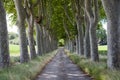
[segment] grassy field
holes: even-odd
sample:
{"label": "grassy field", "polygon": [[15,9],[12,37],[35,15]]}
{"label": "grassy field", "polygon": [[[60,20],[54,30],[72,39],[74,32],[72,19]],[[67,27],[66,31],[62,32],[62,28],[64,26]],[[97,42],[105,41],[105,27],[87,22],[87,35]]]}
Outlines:
{"label": "grassy field", "polygon": [[[10,54],[13,55],[19,55],[20,51],[20,49],[19,45],[12,45],[10,44],[9,46],[10,50]],[[99,51],[107,51],[107,46],[105,45],[101,46],[98,46]]]}
{"label": "grassy field", "polygon": [[107,51],[107,45],[100,45],[102,46],[98,46],[98,50],[101,51]]}
{"label": "grassy field", "polygon": [[106,55],[107,53],[107,45],[101,45],[103,46],[98,46],[98,51],[100,55]]}
{"label": "grassy field", "polygon": [[20,54],[20,49],[19,45],[11,45],[10,43],[9,48],[11,57],[12,56],[19,56]]}

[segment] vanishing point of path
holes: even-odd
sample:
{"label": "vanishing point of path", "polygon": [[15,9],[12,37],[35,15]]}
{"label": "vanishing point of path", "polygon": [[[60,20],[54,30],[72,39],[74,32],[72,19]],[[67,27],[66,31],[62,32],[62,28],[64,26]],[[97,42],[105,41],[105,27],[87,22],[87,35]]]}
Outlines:
{"label": "vanishing point of path", "polygon": [[81,71],[75,64],[73,64],[71,60],[66,56],[63,48],[59,48],[61,49],[58,49],[57,54],[50,63],[49,62],[47,66],[46,64],[46,66],[42,72],[37,78],[36,80],[93,80],[91,78],[87,76],[83,71],[82,73],[82,69]]}

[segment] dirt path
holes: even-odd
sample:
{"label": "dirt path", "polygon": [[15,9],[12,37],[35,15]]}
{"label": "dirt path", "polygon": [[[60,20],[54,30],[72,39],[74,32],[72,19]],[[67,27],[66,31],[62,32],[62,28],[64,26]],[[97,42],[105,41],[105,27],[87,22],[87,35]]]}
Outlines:
{"label": "dirt path", "polygon": [[59,49],[57,54],[51,62],[47,65],[43,71],[38,77],[36,80],[93,80],[81,71],[80,70],[76,65],[72,63],[72,61],[64,54],[64,50],[65,49],[61,48]]}

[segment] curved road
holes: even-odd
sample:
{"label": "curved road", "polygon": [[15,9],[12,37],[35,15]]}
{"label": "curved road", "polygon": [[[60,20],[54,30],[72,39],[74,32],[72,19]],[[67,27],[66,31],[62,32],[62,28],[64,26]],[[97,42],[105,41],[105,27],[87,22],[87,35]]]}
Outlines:
{"label": "curved road", "polygon": [[57,53],[57,54],[49,64],[48,62],[48,66],[47,64],[45,68],[39,76],[38,76],[36,80],[93,80],[85,74],[74,64],[73,64],[71,60],[66,56],[63,48],[60,48]]}

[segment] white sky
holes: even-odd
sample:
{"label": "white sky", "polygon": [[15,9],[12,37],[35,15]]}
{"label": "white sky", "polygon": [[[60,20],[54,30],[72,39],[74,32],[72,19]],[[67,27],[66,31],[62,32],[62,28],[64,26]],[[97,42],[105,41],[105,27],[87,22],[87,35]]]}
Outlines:
{"label": "white sky", "polygon": [[16,25],[11,25],[11,20],[9,19],[9,15],[7,15],[6,19],[7,17],[7,22],[8,32],[11,32],[18,33],[18,30]]}
{"label": "white sky", "polygon": [[107,32],[107,23],[106,21],[103,25],[103,27]]}

